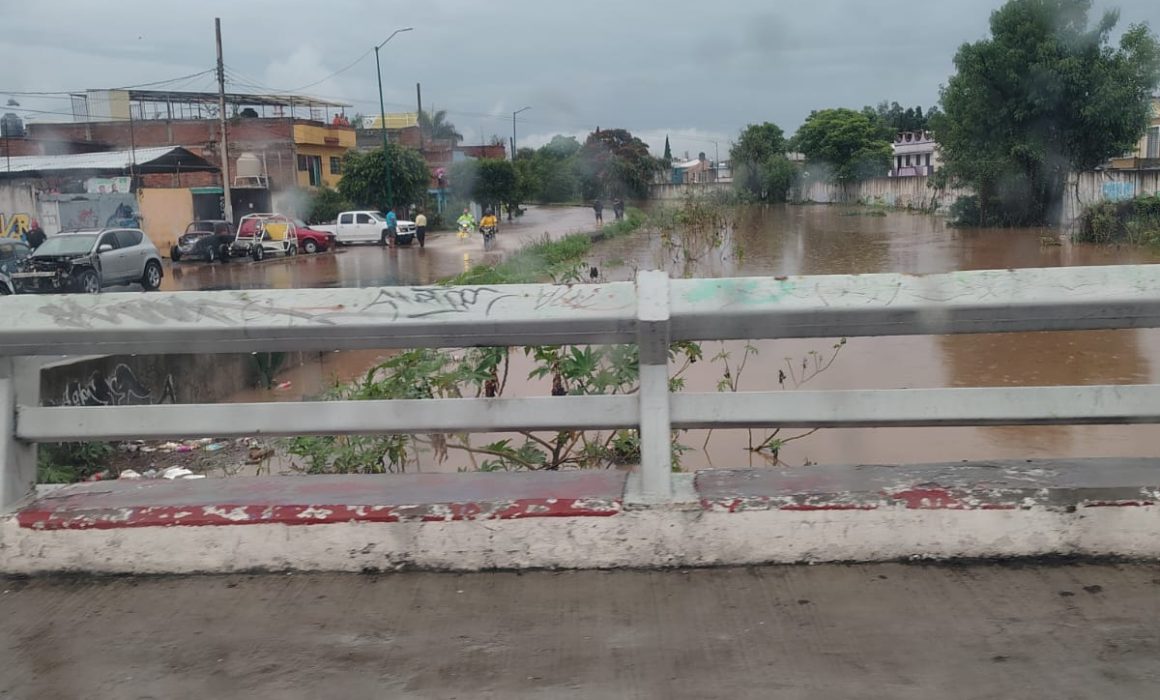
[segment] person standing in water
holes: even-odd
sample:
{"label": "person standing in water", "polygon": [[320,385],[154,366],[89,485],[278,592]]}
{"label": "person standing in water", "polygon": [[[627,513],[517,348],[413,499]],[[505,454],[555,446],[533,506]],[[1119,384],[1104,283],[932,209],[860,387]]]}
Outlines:
{"label": "person standing in water", "polygon": [[595,218],[597,223],[603,225],[603,203],[598,197],[593,204],[593,209],[595,214]]}
{"label": "person standing in water", "polygon": [[419,243],[420,248],[425,248],[425,241],[427,225],[427,218],[421,209],[415,218],[416,230],[416,237]]}

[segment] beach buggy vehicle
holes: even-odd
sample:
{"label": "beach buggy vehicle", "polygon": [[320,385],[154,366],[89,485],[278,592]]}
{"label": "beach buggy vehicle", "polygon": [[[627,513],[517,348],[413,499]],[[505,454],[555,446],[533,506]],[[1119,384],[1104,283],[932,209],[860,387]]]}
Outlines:
{"label": "beach buggy vehicle", "polygon": [[230,247],[230,257],[249,257],[256,261],[260,261],[269,256],[294,256],[299,252],[297,229],[293,219],[279,214],[252,214],[244,216],[240,221],[234,241]]}

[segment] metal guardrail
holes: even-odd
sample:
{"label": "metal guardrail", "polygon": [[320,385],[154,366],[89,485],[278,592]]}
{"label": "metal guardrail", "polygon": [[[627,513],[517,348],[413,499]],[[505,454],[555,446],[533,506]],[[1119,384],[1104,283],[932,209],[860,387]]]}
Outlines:
{"label": "metal guardrail", "polygon": [[[0,505],[8,505],[30,490],[36,475],[35,443],[161,437],[448,432],[524,430],[640,428],[643,496],[656,502],[671,498],[671,431],[678,428],[819,427],[1160,423],[1160,386],[1128,386],[669,394],[667,359],[671,341],[804,338],[1160,327],[1160,265],[961,272],[922,276],[891,274],[809,277],[671,280],[662,272],[641,272],[635,283],[566,286],[544,285],[203,292],[4,298],[0,306]],[[381,348],[496,346],[637,343],[640,348],[640,390],[637,395],[503,399],[92,407],[39,407],[39,374],[42,355],[204,353]]]}

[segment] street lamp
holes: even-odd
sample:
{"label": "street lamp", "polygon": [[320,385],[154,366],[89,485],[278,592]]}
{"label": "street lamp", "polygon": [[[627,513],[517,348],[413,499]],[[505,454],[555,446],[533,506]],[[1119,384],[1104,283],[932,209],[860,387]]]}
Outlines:
{"label": "street lamp", "polygon": [[512,161],[515,161],[517,152],[516,131],[516,116],[523,112],[531,109],[530,105],[515,111],[512,115],[513,122],[512,126],[513,130],[512,143]]}
{"label": "street lamp", "polygon": [[385,107],[383,97],[382,81],[380,59],[380,49],[399,33],[412,31],[413,27],[406,27],[395,31],[382,42],[374,47],[376,62],[376,68],[378,80],[378,86],[380,105],[380,129],[382,137],[387,189],[387,207],[391,208],[393,196],[390,177],[389,162],[387,155],[387,138],[385,116]]}

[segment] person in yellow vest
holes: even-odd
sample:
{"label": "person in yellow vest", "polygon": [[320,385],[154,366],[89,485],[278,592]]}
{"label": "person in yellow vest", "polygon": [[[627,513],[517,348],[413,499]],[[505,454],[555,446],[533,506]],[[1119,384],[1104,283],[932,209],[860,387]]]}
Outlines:
{"label": "person in yellow vest", "polygon": [[487,228],[498,229],[498,219],[491,210],[488,210],[482,218],[479,225],[480,231]]}
{"label": "person in yellow vest", "polygon": [[425,248],[425,241],[427,225],[427,218],[421,209],[415,219],[416,231],[416,235],[420,248]]}

